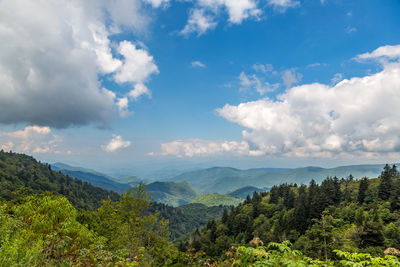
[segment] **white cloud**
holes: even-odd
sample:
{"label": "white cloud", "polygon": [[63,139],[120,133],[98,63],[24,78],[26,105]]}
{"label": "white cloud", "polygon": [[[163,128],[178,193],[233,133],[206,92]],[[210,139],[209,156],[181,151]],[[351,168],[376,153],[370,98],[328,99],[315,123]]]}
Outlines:
{"label": "white cloud", "polygon": [[206,14],[206,11],[203,9],[193,9],[190,13],[189,18],[187,23],[180,33],[183,35],[189,35],[192,33],[197,32],[198,36],[202,35],[203,34],[209,30],[215,28],[217,24],[218,23],[214,21],[214,17],[210,14]]}
{"label": "white cloud", "polygon": [[[139,49],[129,42],[111,43],[110,36],[123,30],[138,32],[145,30],[149,20],[142,8],[142,2],[138,0],[93,1],[65,0],[53,1],[5,0],[0,2],[0,39],[8,42],[0,42],[0,123],[25,123],[63,128],[72,125],[84,125],[92,122],[106,124],[116,115],[118,99],[107,90],[103,90],[98,75],[109,74],[120,82],[129,82],[133,84],[146,81],[151,74],[159,72],[146,49]],[[121,52],[123,59],[112,56]],[[119,45],[119,49],[113,52],[113,47]]]}
{"label": "white cloud", "polygon": [[206,68],[206,65],[203,63],[199,61],[193,61],[192,63],[191,61],[191,66],[194,67]]}
{"label": "white cloud", "polygon": [[228,12],[228,21],[233,24],[241,24],[243,20],[250,18],[258,19],[262,12],[257,6],[257,2],[254,0],[198,0],[195,8],[191,10],[187,24],[181,32],[181,34],[186,35],[197,32],[199,36],[210,30],[215,28],[217,24],[216,19],[220,14],[222,10]]}
{"label": "white cloud", "polygon": [[302,74],[298,72],[296,72],[296,70],[292,68],[293,69],[288,69],[282,72],[282,80],[285,86],[288,88],[295,84],[299,83],[302,79]]}
{"label": "white cloud", "polygon": [[[245,155],[249,155],[250,149],[248,143],[244,141],[239,142],[235,141],[217,141],[197,139],[190,139],[186,140],[177,140],[170,142],[161,144],[161,155],[165,156],[170,155],[180,157],[184,157],[205,156],[226,154]],[[157,153],[152,152],[147,155],[157,155]]]}
{"label": "white cloud", "polygon": [[257,8],[257,4],[256,1],[252,0],[225,0],[224,3],[225,7],[228,11],[229,17],[229,22],[233,23],[234,24],[239,24],[245,19],[252,17],[259,18],[257,17],[261,14],[261,10]]}
{"label": "white cloud", "polygon": [[18,152],[39,154],[37,153],[62,153],[58,148],[58,146],[63,139],[59,136],[52,133],[50,127],[42,127],[34,125],[32,126],[26,126],[23,130],[19,130],[12,132],[0,132],[0,141],[2,142],[1,149],[8,151],[9,150],[14,150]]}
{"label": "white cloud", "polygon": [[131,114],[133,113],[128,110],[129,104],[129,102],[127,97],[122,97],[124,98],[119,98],[116,104],[117,104],[118,109],[120,117],[126,117]]}
{"label": "white cloud", "polygon": [[155,65],[153,57],[144,49],[138,49],[135,45],[128,41],[123,41],[119,44],[118,51],[124,58],[123,64],[120,69],[116,72],[115,76],[115,80],[120,83],[130,82],[133,83],[143,83],[148,79],[151,74],[155,74],[159,73],[157,66]]}
{"label": "white cloud", "polygon": [[[381,72],[360,78],[356,77],[344,80],[331,87],[327,85],[316,83],[289,88],[276,100],[266,99],[250,102],[242,103],[236,106],[228,104],[217,110],[218,114],[227,120],[246,128],[242,133],[244,140],[257,151],[262,151],[262,154],[291,156],[298,157],[329,157],[340,155],[369,157],[383,154],[400,152],[400,122],[398,118],[400,111],[400,63],[393,63],[385,67]],[[397,53],[390,47],[389,49],[378,49],[371,53],[358,56],[358,58],[397,57]]]}
{"label": "white cloud", "polygon": [[289,8],[294,8],[300,6],[300,2],[299,1],[291,0],[268,0],[268,4],[272,6],[273,6],[274,9],[279,12],[284,12]]}
{"label": "white cloud", "polygon": [[263,95],[268,92],[272,92],[276,90],[280,86],[278,83],[272,84],[269,83],[264,81],[256,75],[255,74],[251,75],[247,75],[243,72],[241,72],[239,76],[240,83],[241,87],[240,90],[249,90],[254,89],[261,95]]}
{"label": "white cloud", "polygon": [[129,141],[124,141],[121,136],[117,135],[113,135],[112,139],[111,139],[107,145],[105,145],[101,146],[102,149],[107,152],[114,152],[121,149],[129,147],[131,144],[131,142]]}
{"label": "white cloud", "polygon": [[151,92],[145,85],[141,83],[137,83],[136,85],[135,83],[134,89],[129,92],[128,95],[129,97],[135,99],[133,100],[138,100],[138,98],[142,95],[147,95],[150,99],[151,97]]}
{"label": "white cloud", "polygon": [[400,59],[400,45],[396,45],[392,46],[389,45],[380,47],[369,53],[364,53],[357,56],[356,59],[360,60],[371,59],[379,59],[383,58],[390,59]]}

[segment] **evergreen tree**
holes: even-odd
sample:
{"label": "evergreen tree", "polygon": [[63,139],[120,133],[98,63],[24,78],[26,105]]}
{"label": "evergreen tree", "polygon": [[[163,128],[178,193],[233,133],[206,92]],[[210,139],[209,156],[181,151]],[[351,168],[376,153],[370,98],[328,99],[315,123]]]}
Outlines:
{"label": "evergreen tree", "polygon": [[271,188],[269,196],[270,195],[269,203],[273,204],[277,204],[279,200],[278,189],[278,187],[274,185],[272,188]]}
{"label": "evergreen tree", "polygon": [[393,211],[398,210],[400,210],[400,179],[397,179],[393,181],[393,187],[392,189],[390,198],[391,208]]}
{"label": "evergreen tree", "polygon": [[295,199],[295,195],[293,191],[289,186],[288,189],[286,192],[287,192],[284,198],[284,204],[287,209],[292,209],[294,206]]}
{"label": "evergreen tree", "polygon": [[302,185],[299,189],[298,192],[298,196],[296,199],[294,207],[294,225],[295,229],[301,233],[304,233],[307,228],[308,212],[307,201],[307,197],[306,186]]}
{"label": "evergreen tree", "polygon": [[358,200],[359,204],[361,204],[363,203],[365,198],[366,192],[369,186],[369,182],[368,178],[364,177],[365,178],[362,178],[359,185],[358,196]]}
{"label": "evergreen tree", "polygon": [[387,164],[386,164],[383,171],[380,176],[380,183],[378,189],[378,197],[383,200],[388,200],[390,197],[392,186],[392,178],[393,172],[389,165]]}
{"label": "evergreen tree", "polygon": [[223,214],[221,220],[222,223],[225,224],[227,223],[229,217],[228,212],[226,208],[224,208]]}

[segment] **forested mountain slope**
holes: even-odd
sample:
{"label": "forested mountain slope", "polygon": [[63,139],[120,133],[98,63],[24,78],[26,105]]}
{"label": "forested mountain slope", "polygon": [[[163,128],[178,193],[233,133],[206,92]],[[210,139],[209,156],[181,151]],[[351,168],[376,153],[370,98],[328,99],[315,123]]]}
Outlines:
{"label": "forested mountain slope", "polygon": [[[52,170],[50,165],[42,164],[34,159],[33,157],[22,154],[0,151],[0,197],[6,200],[10,200],[15,198],[17,189],[20,194],[37,194],[45,192],[51,192],[55,194],[60,194],[66,196],[71,203],[77,208],[92,209],[99,207],[102,199],[106,199],[109,197],[113,200],[118,200],[119,196],[117,193],[105,190],[78,179],[74,179],[68,176]],[[24,192],[21,192],[20,188],[24,188]]]}
{"label": "forested mountain slope", "polygon": [[[389,248],[400,250],[400,177],[395,166],[386,165],[379,178],[354,180],[352,176],[342,179],[334,177],[328,177],[319,184],[312,180],[308,186],[302,185],[284,184],[273,186],[270,192],[254,193],[253,198],[249,197],[240,205],[225,212],[220,220],[210,221],[207,226],[196,231],[190,240],[186,243],[186,247],[192,247],[217,259],[224,259],[226,251],[232,246],[248,245],[251,240],[258,240],[265,244],[289,240],[294,244],[294,248],[300,250],[306,255],[326,261],[336,259],[335,249],[353,252],[369,253],[374,256],[384,256],[384,251]],[[185,243],[180,245],[185,248]]]}
{"label": "forested mountain slope", "polygon": [[[11,153],[0,151],[0,199],[9,200],[13,200],[23,196],[48,192],[58,195],[65,195],[75,208],[86,210],[91,210],[96,209],[102,205],[101,201],[106,200],[109,196],[112,201],[116,201],[120,199],[120,195],[114,192],[105,190],[98,187],[93,186],[87,182],[72,178],[67,175],[51,170],[52,166],[36,161],[33,157],[22,154]],[[169,229],[171,233],[171,239],[177,238],[194,230],[198,227],[205,225],[209,220],[218,218],[222,215],[223,207],[215,207],[209,208],[203,205],[198,205],[193,208],[193,203],[186,207],[176,208],[158,203],[152,203],[147,212],[151,213],[159,212],[162,218],[170,220]],[[172,183],[172,187],[168,189],[173,193],[179,193],[182,198],[186,197],[190,198],[194,197],[195,193],[191,187],[185,183],[178,183],[180,191],[175,188],[176,183]],[[160,186],[165,186],[164,183],[160,184],[153,183],[148,187],[143,187],[152,190],[160,190]],[[151,196],[151,191],[147,193]]]}
{"label": "forested mountain slope", "polygon": [[146,188],[147,192],[150,193],[155,202],[161,202],[168,205],[178,207],[176,206],[181,206],[188,203],[198,195],[198,194],[193,187],[189,185],[186,181],[182,181],[177,183],[173,182],[154,182],[147,185]]}

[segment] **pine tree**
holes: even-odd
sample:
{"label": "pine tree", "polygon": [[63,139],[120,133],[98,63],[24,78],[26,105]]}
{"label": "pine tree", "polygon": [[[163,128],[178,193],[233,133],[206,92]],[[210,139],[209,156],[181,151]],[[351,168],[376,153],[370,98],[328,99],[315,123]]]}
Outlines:
{"label": "pine tree", "polygon": [[269,203],[273,204],[277,204],[279,200],[278,189],[278,187],[277,186],[273,186],[270,191],[270,196]]}
{"label": "pine tree", "polygon": [[384,168],[384,170],[381,174],[380,178],[381,180],[378,189],[378,197],[383,200],[388,200],[390,197],[392,186],[392,176],[393,172],[388,164],[386,164]]}
{"label": "pine tree", "polygon": [[295,226],[296,230],[300,232],[300,233],[304,233],[307,228],[308,212],[307,201],[307,197],[306,186],[302,185],[299,189],[298,194],[298,196],[295,202],[294,209],[294,216]]}
{"label": "pine tree", "polygon": [[223,213],[221,220],[222,223],[226,224],[228,220],[229,217],[228,212],[226,208],[224,208]]}
{"label": "pine tree", "polygon": [[359,186],[358,196],[358,200],[359,204],[361,204],[363,203],[365,198],[366,192],[369,186],[369,182],[368,178],[365,177],[361,179]]}
{"label": "pine tree", "polygon": [[400,210],[400,179],[395,179],[397,180],[393,181],[393,186],[390,199],[391,208],[393,211],[398,210]]}

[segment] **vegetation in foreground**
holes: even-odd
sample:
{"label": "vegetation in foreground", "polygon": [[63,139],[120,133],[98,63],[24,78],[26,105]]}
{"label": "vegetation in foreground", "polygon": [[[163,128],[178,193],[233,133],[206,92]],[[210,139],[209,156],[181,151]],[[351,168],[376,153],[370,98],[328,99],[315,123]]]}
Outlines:
{"label": "vegetation in foreground", "polygon": [[[188,242],[181,243],[179,251],[169,240],[168,222],[156,213],[149,212],[151,203],[143,184],[131,189],[116,200],[109,197],[101,201],[96,208],[77,210],[70,199],[58,193],[43,193],[32,195],[32,188],[8,191],[10,187],[2,187],[3,198],[0,202],[0,266],[195,266],[399,266],[400,228],[400,177],[395,167],[386,166],[379,179],[353,181],[352,176],[345,179],[328,178],[319,185],[312,181],[309,187],[283,184],[275,187],[268,193],[255,194],[229,213],[226,209],[220,220],[210,220],[206,227],[199,228]],[[29,176],[32,170],[24,169],[23,161],[11,167],[6,164],[2,165],[0,177],[5,184],[14,177],[3,177],[18,170],[31,178],[38,176],[43,180],[51,179],[45,175],[49,167],[45,165]],[[15,180],[34,185],[30,178],[26,181],[17,175]],[[54,186],[59,189],[58,178],[54,180]],[[85,193],[92,195],[95,189]],[[197,209],[195,205],[188,209]]]}
{"label": "vegetation in foreground", "polygon": [[[225,212],[220,220],[210,221],[207,226],[196,230],[189,241],[180,245],[181,249],[193,248],[199,252],[203,252],[217,261],[227,260],[226,251],[233,247],[242,247],[238,252],[246,255],[251,252],[264,254],[264,248],[253,250],[242,248],[254,240],[258,240],[265,245],[274,242],[281,243],[287,241],[293,242],[294,254],[301,252],[309,259],[319,260],[326,263],[339,264],[340,260],[361,259],[366,260],[370,258],[383,258],[385,253],[400,255],[400,188],[400,177],[395,166],[386,166],[378,179],[363,179],[356,181],[350,176],[345,179],[339,179],[335,177],[328,177],[319,185],[312,181],[308,187],[304,185],[299,186],[284,184],[272,188],[270,192],[254,193],[253,198],[249,197],[240,205]],[[367,265],[361,262],[361,266]],[[256,256],[255,262],[259,261]]]}

